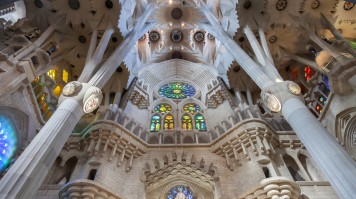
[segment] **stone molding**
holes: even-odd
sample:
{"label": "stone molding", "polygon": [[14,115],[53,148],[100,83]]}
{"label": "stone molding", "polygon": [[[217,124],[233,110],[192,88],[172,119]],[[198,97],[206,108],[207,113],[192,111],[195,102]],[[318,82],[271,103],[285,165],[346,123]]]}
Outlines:
{"label": "stone molding", "polygon": [[272,177],[260,181],[260,183],[250,191],[237,198],[240,199],[253,199],[262,198],[281,199],[279,198],[286,199],[298,199],[301,193],[301,190],[299,186],[296,182],[292,181],[287,178],[283,177]]}
{"label": "stone molding", "polygon": [[98,183],[94,181],[88,180],[83,180],[76,180],[69,183],[63,186],[59,193],[59,198],[62,199],[76,198],[95,199],[122,199],[122,198],[118,196],[119,195],[109,188],[104,186],[100,183]]}

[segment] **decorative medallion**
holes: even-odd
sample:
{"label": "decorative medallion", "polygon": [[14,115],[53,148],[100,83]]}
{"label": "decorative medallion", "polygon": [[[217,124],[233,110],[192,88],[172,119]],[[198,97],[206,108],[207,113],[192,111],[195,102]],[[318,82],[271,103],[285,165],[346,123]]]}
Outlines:
{"label": "decorative medallion", "polygon": [[198,31],[194,34],[194,38],[196,42],[200,42],[204,40],[204,33],[200,31]]}
{"label": "decorative medallion", "polygon": [[295,95],[300,95],[301,93],[301,89],[298,84],[294,83],[295,82],[291,82],[289,83],[288,84],[288,88],[291,93]]}
{"label": "decorative medallion", "polygon": [[112,0],[106,0],[105,3],[106,7],[109,9],[113,8],[113,4]]}
{"label": "decorative medallion", "polygon": [[354,7],[354,3],[349,2],[345,2],[343,7],[345,11],[346,10],[350,10]]}
{"label": "decorative medallion", "polygon": [[179,8],[174,8],[171,13],[171,16],[175,19],[179,19],[182,17],[182,13],[183,14],[181,9]]}
{"label": "decorative medallion", "polygon": [[212,40],[216,38],[212,35],[213,34],[208,33],[208,36],[207,36],[209,40]]}
{"label": "decorative medallion", "polygon": [[94,111],[94,110],[98,108],[101,102],[101,97],[102,99],[101,93],[93,93],[93,94],[89,96],[87,100],[85,102],[83,107],[83,111],[86,113],[90,113]]}
{"label": "decorative medallion", "polygon": [[287,6],[287,0],[278,0],[276,4],[276,9],[279,11],[283,11]]}
{"label": "decorative medallion", "polygon": [[78,88],[81,86],[80,82],[72,81],[74,82],[69,82],[69,83],[65,85],[62,92],[64,96],[69,96],[73,94],[77,89]]}
{"label": "decorative medallion", "polygon": [[277,41],[277,37],[273,35],[273,36],[270,37],[269,40],[270,43],[275,43]]}
{"label": "decorative medallion", "polygon": [[191,85],[186,83],[178,82],[171,82],[173,83],[168,83],[162,86],[159,90],[159,94],[163,97],[174,99],[182,99],[194,96],[195,92],[196,92],[194,87]]}
{"label": "decorative medallion", "polygon": [[176,43],[177,43],[181,41],[183,37],[183,33],[179,30],[173,30],[171,34],[171,40]]}
{"label": "decorative medallion", "polygon": [[271,111],[275,112],[279,112],[281,109],[281,104],[277,97],[271,92],[267,91],[261,93],[261,98],[265,106],[269,108]]}
{"label": "decorative medallion", "polygon": [[152,31],[149,33],[149,37],[150,41],[155,42],[157,42],[160,38],[160,34],[156,31]]}
{"label": "decorative medallion", "polygon": [[314,9],[318,8],[320,5],[320,1],[318,0],[314,0],[311,5],[311,8]]}

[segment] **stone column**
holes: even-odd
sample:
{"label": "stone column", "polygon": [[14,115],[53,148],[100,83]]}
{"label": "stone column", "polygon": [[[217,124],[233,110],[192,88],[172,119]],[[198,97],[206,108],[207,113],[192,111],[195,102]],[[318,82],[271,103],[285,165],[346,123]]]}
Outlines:
{"label": "stone column", "polygon": [[0,182],[0,198],[10,199],[15,198],[19,199],[26,198],[31,198],[38,190],[51,167],[67,140],[75,126],[83,114],[81,103],[74,99],[65,99],[60,105],[50,119],[27,147],[25,150],[12,166]]}
{"label": "stone column", "polygon": [[[330,134],[310,112],[306,106],[300,100],[297,96],[293,96],[288,90],[287,86],[288,82],[273,83],[259,67],[229,36],[223,29],[220,24],[208,9],[204,3],[200,2],[202,11],[212,25],[200,24],[208,31],[215,34],[215,36],[226,48],[233,56],[238,63],[265,93],[272,91],[273,95],[280,101],[282,108],[282,113],[311,155],[328,179],[340,197],[346,199],[353,198],[356,194],[356,163],[345,151]],[[266,82],[260,82],[263,78]]]}
{"label": "stone column", "polygon": [[284,116],[303,143],[306,147],[318,166],[323,172],[341,198],[348,199],[352,198],[356,196],[356,164],[340,145],[320,123],[300,100],[295,98],[292,98],[285,101],[283,105],[282,112]]}

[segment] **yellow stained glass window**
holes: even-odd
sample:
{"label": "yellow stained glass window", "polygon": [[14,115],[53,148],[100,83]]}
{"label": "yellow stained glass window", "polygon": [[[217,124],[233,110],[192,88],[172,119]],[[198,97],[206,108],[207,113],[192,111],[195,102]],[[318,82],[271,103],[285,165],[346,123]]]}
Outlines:
{"label": "yellow stained glass window", "polygon": [[47,74],[48,76],[54,80],[55,80],[56,76],[56,70],[54,69],[50,70],[47,72]]}
{"label": "yellow stained glass window", "polygon": [[53,92],[58,98],[60,96],[62,91],[62,87],[58,85],[57,85],[53,91]]}
{"label": "yellow stained glass window", "polygon": [[66,83],[68,83],[68,72],[65,70],[63,70],[62,80]]}
{"label": "yellow stained glass window", "polygon": [[183,115],[182,118],[182,128],[185,130],[192,130],[192,120],[190,116],[188,115]]}
{"label": "yellow stained glass window", "polygon": [[164,129],[166,130],[170,129],[174,129],[174,125],[173,116],[171,115],[167,115],[164,120]]}

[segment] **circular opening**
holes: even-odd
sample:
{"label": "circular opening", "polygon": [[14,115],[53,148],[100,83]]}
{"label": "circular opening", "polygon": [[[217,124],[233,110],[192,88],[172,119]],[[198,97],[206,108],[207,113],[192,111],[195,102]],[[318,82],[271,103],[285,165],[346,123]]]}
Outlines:
{"label": "circular opening", "polygon": [[41,0],[35,0],[34,3],[37,8],[42,8],[43,6],[43,4]]}
{"label": "circular opening", "polygon": [[244,9],[249,9],[252,5],[252,4],[250,0],[246,0],[248,1],[245,1],[243,5]]}
{"label": "circular opening", "polygon": [[113,43],[117,42],[117,38],[116,37],[112,37],[112,42],[115,42]]}
{"label": "circular opening", "polygon": [[74,10],[78,10],[80,8],[80,4],[78,0],[69,0],[68,3],[69,7],[73,9]]}
{"label": "circular opening", "polygon": [[175,19],[179,19],[182,17],[182,13],[183,14],[181,9],[179,8],[174,8],[171,13],[171,16]]}
{"label": "circular opening", "polygon": [[108,9],[114,8],[113,7],[113,2],[110,0],[106,0],[105,4]]}
{"label": "circular opening", "polygon": [[239,37],[238,41],[239,39],[239,42],[242,42],[246,39],[243,37]]}
{"label": "circular opening", "polygon": [[171,36],[171,40],[176,43],[180,42],[182,40],[183,36],[182,32],[179,30],[174,30],[173,32],[172,30]]}
{"label": "circular opening", "polygon": [[153,31],[149,33],[149,37],[150,41],[155,42],[159,40],[160,36],[158,32],[154,31]]}
{"label": "circular opening", "polygon": [[215,39],[215,38],[212,34],[208,33],[208,39],[211,40]]}
{"label": "circular opening", "polygon": [[191,85],[186,83],[178,82],[172,82],[170,83],[165,84],[159,89],[158,93],[163,97],[169,98],[172,99],[183,99],[194,96],[194,95],[196,92],[195,88]]}
{"label": "circular opening", "polygon": [[204,33],[199,31],[195,33],[194,36],[195,41],[200,42],[204,40]]}
{"label": "circular opening", "polygon": [[83,36],[79,36],[78,39],[80,43],[86,43],[86,38]]}
{"label": "circular opening", "polygon": [[124,71],[123,70],[121,66],[120,66],[115,70],[120,73]]}
{"label": "circular opening", "polygon": [[176,51],[172,53],[172,59],[182,59],[182,54],[179,52]]}

